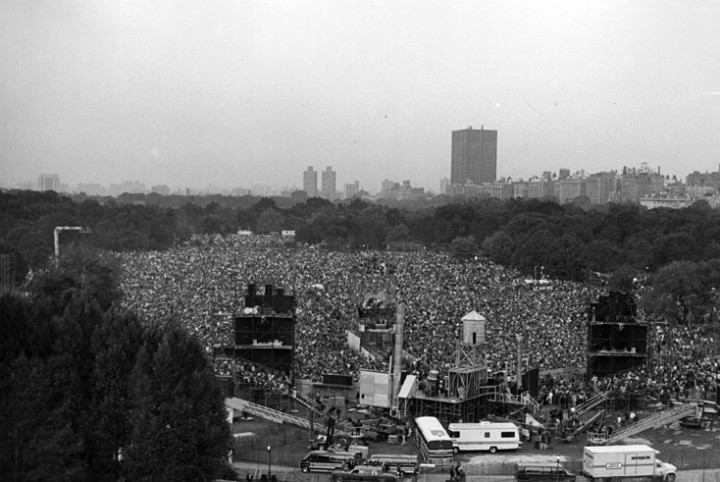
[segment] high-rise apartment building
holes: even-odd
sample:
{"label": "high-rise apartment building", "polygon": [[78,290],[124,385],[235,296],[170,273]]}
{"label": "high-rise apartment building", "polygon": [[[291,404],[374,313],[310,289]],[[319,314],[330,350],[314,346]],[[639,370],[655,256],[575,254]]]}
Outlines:
{"label": "high-rise apartment building", "polygon": [[348,199],[355,197],[360,191],[359,181],[356,180],[353,184],[345,184],[345,198]]}
{"label": "high-rise apartment building", "polygon": [[603,204],[609,201],[610,193],[614,191],[617,177],[614,172],[600,172],[602,173],[592,174],[586,178],[586,195],[590,200],[591,204]]}
{"label": "high-rise apartment building", "polygon": [[389,191],[393,189],[397,184],[397,182],[392,180],[386,179],[382,181],[381,188],[381,192]]}
{"label": "high-rise apartment building", "polygon": [[449,178],[442,178],[440,181],[440,194],[448,194],[448,188],[450,184],[450,182]]}
{"label": "high-rise apartment building", "polygon": [[58,174],[40,174],[38,178],[38,190],[43,191],[53,191],[60,192],[60,180]]}
{"label": "high-rise apartment building", "polygon": [[332,170],[333,169],[329,166],[322,173],[322,190],[321,197],[332,200],[336,198],[336,172]]}
{"label": "high-rise apartment building", "polygon": [[451,184],[479,184],[496,181],[497,171],[497,130],[486,130],[482,126],[480,130],[470,128],[452,132],[451,161]]}
{"label": "high-rise apartment building", "polygon": [[303,172],[303,189],[307,194],[308,198],[317,197],[318,195],[318,188],[317,190],[318,180],[317,171],[314,171],[313,166],[308,166],[307,170]]}
{"label": "high-rise apartment building", "polygon": [[558,181],[558,189],[556,193],[561,204],[570,202],[580,196],[586,196],[586,179],[578,177],[574,177],[572,178],[564,178]]}

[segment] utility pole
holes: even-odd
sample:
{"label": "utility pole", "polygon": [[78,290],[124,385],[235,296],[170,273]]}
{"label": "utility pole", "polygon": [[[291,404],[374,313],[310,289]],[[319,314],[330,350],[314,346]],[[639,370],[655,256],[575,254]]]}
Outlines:
{"label": "utility pole", "polygon": [[516,335],[517,345],[517,376],[516,374],[517,382],[517,392],[519,396],[522,389],[522,345],[523,337],[519,334]]}
{"label": "utility pole", "polygon": [[399,403],[398,396],[400,389],[400,382],[402,370],[402,349],[403,349],[405,306],[401,303],[396,306],[396,318],[394,342],[395,342],[393,363],[394,367],[393,371],[392,396],[392,401],[398,411],[399,409]]}

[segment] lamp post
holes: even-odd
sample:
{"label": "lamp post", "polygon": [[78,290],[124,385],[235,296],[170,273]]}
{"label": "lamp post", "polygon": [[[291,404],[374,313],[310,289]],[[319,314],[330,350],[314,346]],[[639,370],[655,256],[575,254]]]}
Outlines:
{"label": "lamp post", "polygon": [[560,458],[558,455],[556,458],[556,478],[558,478],[559,480],[560,474],[559,468],[560,466]]}
{"label": "lamp post", "polygon": [[268,456],[268,479],[269,481],[272,480],[271,473],[271,446],[269,445],[267,446]]}

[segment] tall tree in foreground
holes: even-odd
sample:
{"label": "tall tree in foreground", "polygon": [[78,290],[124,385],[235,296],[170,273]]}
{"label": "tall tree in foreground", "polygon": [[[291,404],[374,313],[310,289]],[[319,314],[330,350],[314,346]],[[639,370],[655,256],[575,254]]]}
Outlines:
{"label": "tall tree in foreground", "polygon": [[92,477],[96,480],[119,480],[121,467],[120,463],[122,448],[127,445],[131,429],[129,417],[130,407],[128,392],[129,379],[138,353],[143,342],[143,333],[140,323],[133,314],[112,312],[106,314],[104,321],[93,333],[91,347],[94,361],[91,376],[92,398],[86,441],[86,449]]}
{"label": "tall tree in foreground", "polygon": [[197,339],[179,328],[170,326],[162,333],[152,334],[142,347],[130,378],[131,422],[133,428],[125,452],[124,471],[128,479],[142,481],[209,481],[223,476],[228,470],[227,457],[231,444],[230,427],[227,423],[221,390],[213,376],[213,369]]}

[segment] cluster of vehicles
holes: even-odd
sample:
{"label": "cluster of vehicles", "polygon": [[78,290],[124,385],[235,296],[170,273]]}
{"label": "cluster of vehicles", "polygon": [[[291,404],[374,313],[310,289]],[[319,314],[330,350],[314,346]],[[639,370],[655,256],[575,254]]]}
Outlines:
{"label": "cluster of vehicles", "polygon": [[[425,459],[431,461],[435,460],[447,463],[448,449],[453,455],[463,451],[487,451],[494,453],[500,450],[517,450],[523,445],[520,439],[520,430],[514,423],[501,423],[483,422],[466,424],[462,423],[450,424],[446,431],[435,417],[420,417],[415,420],[418,427],[418,444]],[[660,482],[675,482],[677,468],[656,458],[656,450],[646,445],[616,445],[614,446],[589,446],[584,448],[582,476],[589,482],[610,482],[638,480],[650,480]],[[575,482],[577,477],[558,463],[524,463],[515,465],[514,475],[516,482]]]}
{"label": "cluster of vehicles", "polygon": [[419,467],[418,455],[386,454],[374,454],[365,460],[356,452],[314,450],[309,453],[301,460],[300,465],[302,472],[330,472],[332,479],[338,482],[393,482],[403,477],[416,475]]}
{"label": "cluster of vehicles", "polygon": [[[617,445],[613,446],[588,446],[584,448],[582,472],[574,475],[559,463],[524,462],[516,464],[513,475],[517,482],[576,482],[577,476],[582,475],[588,482],[632,482],[636,481],[675,482],[677,468],[656,458],[657,451],[646,445]],[[513,450],[521,448],[520,429],[512,423],[494,423],[490,422],[449,424],[447,431],[435,417],[418,417],[415,421],[417,426],[416,439],[423,462],[429,464],[443,466],[453,466],[453,455],[463,451],[486,451],[494,453],[500,450]],[[319,471],[330,472],[334,482],[395,482],[404,477],[417,475],[420,464],[419,455],[385,454],[373,454],[366,457],[357,452],[312,450],[299,464],[303,472]]]}
{"label": "cluster of vehicles", "polygon": [[[677,469],[674,465],[663,462],[656,458],[656,450],[646,445],[619,445],[617,446],[599,446],[585,447],[583,455],[583,466],[581,474],[588,481],[611,482],[609,481],[623,482],[640,481],[675,482]],[[554,464],[550,463],[520,463],[515,465],[514,477],[517,482],[576,482],[577,475],[570,472],[558,462]]]}

